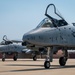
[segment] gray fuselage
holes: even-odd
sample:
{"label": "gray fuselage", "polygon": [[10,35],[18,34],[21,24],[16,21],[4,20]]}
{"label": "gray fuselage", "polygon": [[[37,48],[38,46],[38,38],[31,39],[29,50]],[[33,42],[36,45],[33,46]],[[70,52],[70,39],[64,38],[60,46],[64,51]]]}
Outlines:
{"label": "gray fuselage", "polygon": [[60,26],[56,27],[50,26],[52,27],[45,27],[44,25],[44,28],[41,24],[41,26],[37,27],[31,31],[25,34],[24,33],[23,39],[24,43],[26,41],[27,42],[34,45],[47,46],[62,46],[71,47],[75,47],[75,26],[71,25]]}

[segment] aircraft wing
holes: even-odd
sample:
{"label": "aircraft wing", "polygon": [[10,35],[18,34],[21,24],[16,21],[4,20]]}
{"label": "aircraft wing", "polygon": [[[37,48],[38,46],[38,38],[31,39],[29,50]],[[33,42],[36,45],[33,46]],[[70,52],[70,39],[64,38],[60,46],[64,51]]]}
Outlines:
{"label": "aircraft wing", "polygon": [[22,43],[22,40],[10,40],[14,43]]}

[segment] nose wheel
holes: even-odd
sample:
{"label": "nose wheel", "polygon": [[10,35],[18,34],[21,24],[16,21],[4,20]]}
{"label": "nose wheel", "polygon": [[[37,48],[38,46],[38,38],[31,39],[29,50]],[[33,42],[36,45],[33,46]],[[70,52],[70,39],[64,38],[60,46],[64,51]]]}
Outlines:
{"label": "nose wheel", "polygon": [[5,61],[5,53],[3,53],[2,56],[2,61]]}
{"label": "nose wheel", "polygon": [[45,61],[44,64],[45,69],[49,69],[51,65],[50,66],[50,62],[52,62],[53,56],[53,49],[49,47],[47,49],[47,56]]}
{"label": "nose wheel", "polygon": [[34,62],[35,61],[37,60],[37,56],[35,54],[33,57]]}
{"label": "nose wheel", "polygon": [[2,61],[5,61],[5,58],[2,58]]}
{"label": "nose wheel", "polygon": [[16,52],[13,58],[14,61],[17,61],[18,55]]}
{"label": "nose wheel", "polygon": [[15,55],[13,58],[14,61],[17,61],[17,57]]}
{"label": "nose wheel", "polygon": [[51,68],[50,67],[50,61],[45,61],[44,63],[44,67],[47,69]]}

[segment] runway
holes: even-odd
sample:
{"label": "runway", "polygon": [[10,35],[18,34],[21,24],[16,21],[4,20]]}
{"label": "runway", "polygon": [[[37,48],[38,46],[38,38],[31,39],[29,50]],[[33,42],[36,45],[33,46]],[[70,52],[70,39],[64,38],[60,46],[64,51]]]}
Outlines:
{"label": "runway", "polygon": [[63,67],[59,66],[59,60],[58,59],[54,59],[52,63],[51,64],[51,68],[49,69],[45,69],[43,65],[44,64],[44,60],[46,59],[39,59],[36,61],[31,60],[33,59],[19,59],[16,61],[11,60],[13,59],[6,59],[5,63],[4,61],[3,63],[1,60],[0,58],[0,75],[75,75],[75,60],[73,59],[68,59],[68,60],[65,67]]}

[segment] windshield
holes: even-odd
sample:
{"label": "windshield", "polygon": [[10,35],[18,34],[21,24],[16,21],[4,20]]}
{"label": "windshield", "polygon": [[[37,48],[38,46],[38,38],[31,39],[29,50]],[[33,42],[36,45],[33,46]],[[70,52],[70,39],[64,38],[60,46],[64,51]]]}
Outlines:
{"label": "windshield", "polygon": [[53,25],[51,21],[47,18],[46,18],[42,20],[36,28],[38,28],[43,27],[41,28],[48,27],[53,27]]}
{"label": "windshield", "polygon": [[56,8],[54,4],[49,4],[46,9],[45,14],[52,22],[55,26],[55,27],[59,26],[63,26],[68,24],[65,20],[61,15],[60,13]]}

